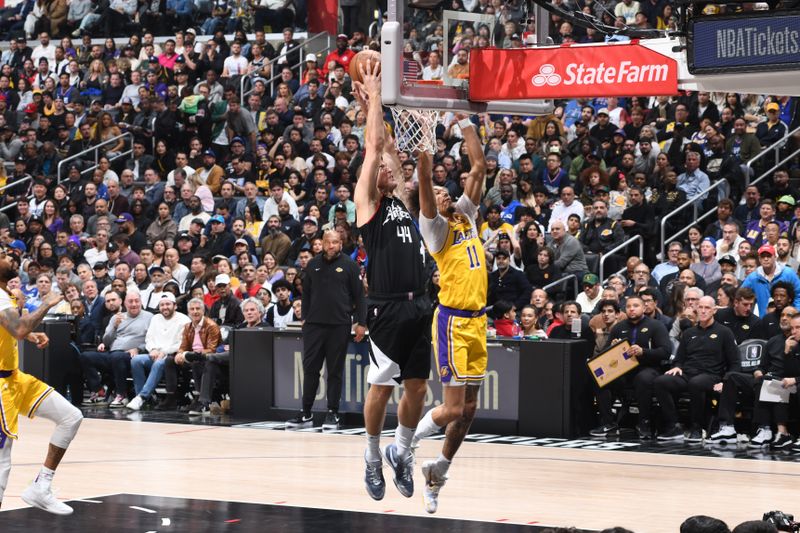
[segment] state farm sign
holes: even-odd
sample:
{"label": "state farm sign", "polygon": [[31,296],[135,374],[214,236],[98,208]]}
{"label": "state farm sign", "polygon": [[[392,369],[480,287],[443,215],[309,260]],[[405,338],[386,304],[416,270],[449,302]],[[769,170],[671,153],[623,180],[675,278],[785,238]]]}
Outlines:
{"label": "state farm sign", "polygon": [[470,59],[470,73],[469,98],[475,101],[610,96],[638,96],[671,95],[677,93],[677,62],[635,43],[624,44],[535,48],[525,49],[472,49]]}

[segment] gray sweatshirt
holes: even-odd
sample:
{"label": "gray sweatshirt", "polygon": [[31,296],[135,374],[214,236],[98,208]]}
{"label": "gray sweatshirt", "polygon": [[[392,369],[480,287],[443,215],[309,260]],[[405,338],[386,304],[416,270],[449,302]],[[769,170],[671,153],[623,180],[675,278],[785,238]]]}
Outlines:
{"label": "gray sweatshirt", "polygon": [[115,316],[111,318],[103,336],[103,343],[105,344],[107,351],[129,350],[136,347],[141,352],[145,351],[145,344],[146,334],[153,314],[143,310],[135,317],[131,317],[126,312],[123,319],[118,327],[115,326],[116,321]]}

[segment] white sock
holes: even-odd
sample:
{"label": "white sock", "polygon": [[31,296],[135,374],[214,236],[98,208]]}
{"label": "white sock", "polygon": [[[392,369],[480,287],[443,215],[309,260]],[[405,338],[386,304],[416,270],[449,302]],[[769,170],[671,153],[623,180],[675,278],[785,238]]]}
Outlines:
{"label": "white sock", "polygon": [[51,486],[52,481],[55,471],[44,466],[42,466],[40,472],[34,482],[47,487]]}
{"label": "white sock", "polygon": [[380,448],[380,434],[374,435],[367,434],[367,447],[365,457],[368,462],[376,462],[381,461]]}
{"label": "white sock", "polygon": [[438,471],[443,475],[447,474],[448,471],[451,464],[451,460],[449,460],[441,454],[440,454],[436,460]]}
{"label": "white sock", "polygon": [[415,433],[416,428],[412,428],[406,427],[398,423],[395,433],[395,441],[398,457],[402,460],[406,459],[410,452],[410,446]]}
{"label": "white sock", "polygon": [[420,421],[416,429],[413,439],[414,441],[418,441],[426,437],[434,434],[440,431],[442,427],[437,425],[433,420],[432,415],[433,410],[429,410]]}

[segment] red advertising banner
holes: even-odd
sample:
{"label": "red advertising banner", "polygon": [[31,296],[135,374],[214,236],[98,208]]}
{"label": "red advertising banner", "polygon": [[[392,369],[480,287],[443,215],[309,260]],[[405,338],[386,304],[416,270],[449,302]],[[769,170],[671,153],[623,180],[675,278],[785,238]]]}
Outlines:
{"label": "red advertising banner", "polygon": [[517,49],[473,48],[470,53],[469,99],[475,101],[616,96],[656,96],[678,94],[677,80],[678,68],[676,61],[653,51],[633,41],[629,43],[582,46],[567,46]]}

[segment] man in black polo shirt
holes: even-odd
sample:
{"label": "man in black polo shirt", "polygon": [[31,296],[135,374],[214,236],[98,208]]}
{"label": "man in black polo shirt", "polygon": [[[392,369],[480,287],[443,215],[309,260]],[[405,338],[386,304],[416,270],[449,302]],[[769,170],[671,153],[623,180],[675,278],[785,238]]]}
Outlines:
{"label": "man in black polo shirt", "polygon": [[714,320],[715,302],[711,296],[705,296],[699,299],[697,307],[698,323],[683,332],[673,367],[654,381],[655,394],[662,408],[665,431],[658,436],[658,440],[675,441],[684,440],[684,432],[678,420],[675,402],[675,396],[687,391],[690,393],[692,427],[686,442],[703,442],[702,428],[704,423],[707,396],[722,379],[726,371],[738,368],[739,364],[738,350],[734,336],[730,329]]}
{"label": "man in black polo shirt", "polygon": [[611,328],[605,350],[620,342],[627,340],[631,346],[627,352],[638,360],[640,366],[605,387],[598,389],[596,394],[602,425],[589,433],[593,436],[606,436],[618,433],[619,428],[613,417],[612,408],[614,395],[620,396],[626,387],[632,386],[635,390],[637,400],[639,407],[639,420],[636,428],[640,438],[650,438],[652,433],[650,421],[650,416],[654,381],[661,375],[661,366],[665,360],[669,359],[671,348],[668,332],[664,324],[657,320],[644,315],[644,302],[640,296],[634,295],[627,298],[625,311],[628,319],[619,322]]}
{"label": "man in black polo shirt", "polygon": [[355,342],[361,342],[366,330],[366,307],[359,266],[351,259],[341,253],[342,244],[338,233],[331,229],[323,235],[323,252],[309,261],[303,281],[302,308],[304,349],[303,358],[303,370],[304,376],[302,400],[302,410],[298,416],[286,422],[286,428],[301,429],[313,426],[312,408],[317,392],[323,361],[327,368],[327,392],[328,410],[322,429],[338,429],[340,421],[338,411],[341,397],[342,377],[347,347],[350,340],[351,326],[354,317]]}
{"label": "man in black polo shirt", "polygon": [[734,303],[732,307],[721,309],[715,313],[715,320],[728,327],[734,334],[737,344],[740,344],[748,339],[755,338],[755,333],[758,333],[759,319],[752,312],[754,307],[756,298],[754,292],[750,289],[745,287],[737,289],[734,298]]}

